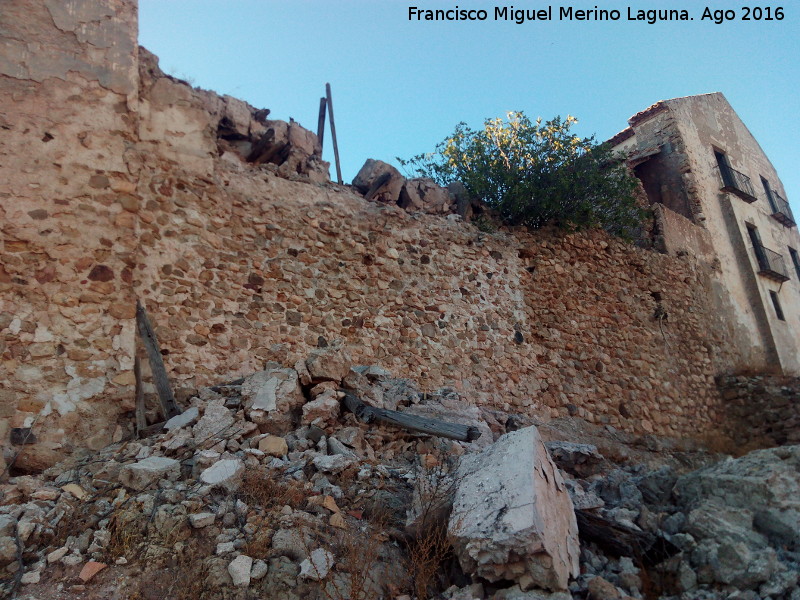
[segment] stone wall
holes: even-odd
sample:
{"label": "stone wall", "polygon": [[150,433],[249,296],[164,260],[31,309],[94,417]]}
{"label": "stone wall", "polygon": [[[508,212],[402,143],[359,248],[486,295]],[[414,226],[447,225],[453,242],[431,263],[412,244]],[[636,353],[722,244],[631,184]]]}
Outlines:
{"label": "stone wall", "polygon": [[96,449],[112,440],[117,414],[129,407],[134,334],[131,284],[137,246],[136,215],[128,210],[127,197],[135,190],[135,177],[128,168],[128,151],[137,139],[135,110],[138,92],[136,2],[125,0],[94,1],[10,0],[0,3],[0,177],[0,233],[2,240],[0,263],[0,444],[6,447],[10,428],[36,425],[35,465],[51,463],[72,443]]}
{"label": "stone wall", "polygon": [[753,376],[740,375],[721,377],[719,382],[723,401],[726,407],[728,432],[741,453],[750,449],[800,443],[800,379],[795,377],[771,376]]}
{"label": "stone wall", "polygon": [[[260,369],[271,358],[290,365],[313,347],[341,339],[357,363],[376,363],[429,389],[450,384],[475,403],[547,417],[571,414],[634,431],[693,436],[717,425],[722,417],[713,378],[730,364],[730,347],[706,292],[710,270],[690,255],[673,257],[629,246],[598,232],[577,234],[512,232],[484,233],[456,218],[407,212],[397,206],[371,203],[350,188],[327,183],[312,135],[296,125],[266,120],[266,113],[235,99],[195,89],[160,72],[153,57],[135,46],[136,3],[74,0],[62,15],[57,2],[14,0],[0,4],[3,44],[13,50],[0,66],[0,153],[2,257],[0,261],[1,442],[8,458],[20,448],[8,446],[9,429],[33,427],[36,443],[26,446],[15,466],[36,470],[75,448],[96,448],[131,431],[133,402],[134,310],[136,299],[143,300],[155,325],[170,376],[181,393]],[[48,48],[48,70],[23,69],[42,48]]]}

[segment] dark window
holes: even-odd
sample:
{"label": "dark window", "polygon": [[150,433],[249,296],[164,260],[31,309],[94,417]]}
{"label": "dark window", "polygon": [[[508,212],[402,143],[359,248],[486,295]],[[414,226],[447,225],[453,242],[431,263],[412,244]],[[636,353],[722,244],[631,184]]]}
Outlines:
{"label": "dark window", "polygon": [[754,225],[747,224],[747,229],[757,260],[760,270],[765,270],[769,268],[769,263],[757,229]]}
{"label": "dark window", "polygon": [[770,295],[778,319],[784,321],[785,321],[784,315],[779,301],[778,294],[774,291],[769,291]]}
{"label": "dark window", "polygon": [[789,251],[796,273],[798,277],[798,281],[800,281],[800,257],[798,254],[797,250],[793,249],[794,248],[788,247]]}
{"label": "dark window", "polygon": [[767,199],[771,208],[773,213],[778,213],[778,208],[775,201],[772,190],[767,180],[763,177],[761,177],[761,181],[765,191]]}
{"label": "dark window", "polygon": [[725,187],[735,187],[735,184],[732,171],[727,157],[723,152],[715,150],[715,155],[720,171],[721,176]]}

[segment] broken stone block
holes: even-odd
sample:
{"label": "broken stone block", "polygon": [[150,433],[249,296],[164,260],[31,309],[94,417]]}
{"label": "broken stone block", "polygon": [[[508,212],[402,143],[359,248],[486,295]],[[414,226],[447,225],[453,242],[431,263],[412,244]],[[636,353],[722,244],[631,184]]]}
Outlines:
{"label": "broken stone block", "polygon": [[171,418],[164,424],[164,429],[169,431],[182,428],[195,422],[199,416],[199,409],[196,407],[191,407],[182,413]]}
{"label": "broken stone block", "polygon": [[448,534],[463,570],[491,581],[508,580],[518,582],[523,590],[539,587],[555,591],[566,590],[570,576],[577,577],[579,570],[579,549],[577,523],[572,504],[561,476],[549,456],[536,428],[528,427],[504,435],[481,453],[463,457],[456,474],[456,487],[453,510],[449,521]]}
{"label": "broken stone block", "polygon": [[253,564],[253,560],[251,557],[244,555],[240,555],[233,560],[228,566],[228,571],[235,587],[247,587],[250,585],[251,575],[251,569]]}
{"label": "broken stone block", "polygon": [[258,559],[253,562],[251,569],[250,576],[251,580],[259,580],[266,576],[268,572],[268,566],[266,562],[260,559]]}
{"label": "broken stone block", "polygon": [[245,469],[244,463],[238,459],[222,459],[203,471],[200,476],[200,480],[207,485],[224,487],[230,491],[234,491],[238,488]]}
{"label": "broken stone block", "polygon": [[589,444],[582,444],[563,441],[552,441],[545,444],[554,462],[559,468],[580,478],[585,478],[591,475],[595,472],[595,467],[603,460],[603,456],[599,453],[596,446]]}
{"label": "broken stone block", "polygon": [[342,348],[341,344],[335,344],[328,347],[314,350],[305,361],[306,367],[311,378],[314,383],[318,383],[324,381],[332,381],[338,384],[344,379],[348,372],[352,361],[348,353]]}
{"label": "broken stone block", "polygon": [[321,426],[335,422],[339,415],[341,407],[339,398],[337,392],[328,391],[314,400],[303,405],[302,412],[302,422],[305,424],[312,424]]}
{"label": "broken stone block", "polygon": [[258,449],[263,452],[271,456],[282,457],[288,455],[288,445],[285,439],[281,437],[269,435],[259,440]]}
{"label": "broken stone block", "polygon": [[192,527],[196,529],[203,528],[212,525],[215,521],[216,515],[213,513],[207,512],[202,513],[190,514],[188,518]]}
{"label": "broken stone block", "polygon": [[270,362],[264,371],[253,374],[242,383],[242,395],[246,412],[252,421],[257,423],[273,433],[286,433],[292,428],[291,412],[302,405],[305,401],[299,381],[298,373],[293,369],[285,368],[276,363]]}
{"label": "broken stone block", "polygon": [[176,479],[180,474],[180,462],[174,459],[156,456],[152,456],[135,463],[126,465],[120,470],[119,479],[120,483],[131,489],[140,491],[154,484],[161,479],[165,478]]}
{"label": "broken stone block", "polygon": [[447,190],[437,185],[432,179],[426,178],[415,178],[406,181],[400,193],[398,205],[408,211],[421,211],[433,214],[441,214],[449,212],[451,200]]}
{"label": "broken stone block", "polygon": [[340,472],[346,468],[355,464],[359,461],[357,458],[351,456],[337,455],[332,455],[328,456],[324,455],[314,457],[313,464],[318,471],[325,473],[336,473]]}
{"label": "broken stone block", "polygon": [[235,420],[229,409],[224,406],[224,398],[219,398],[208,402],[202,417],[193,428],[193,435],[199,444],[215,437],[221,439],[228,437],[229,430],[233,425]]}
{"label": "broken stone block", "polygon": [[322,548],[318,548],[311,552],[310,557],[304,560],[299,567],[301,568],[300,575],[301,577],[317,581],[323,580],[328,574],[334,563],[334,555],[330,552]]}
{"label": "broken stone block", "polygon": [[352,185],[365,196],[365,199],[390,204],[397,204],[405,179],[396,168],[382,161],[372,159],[368,159],[353,180]]}

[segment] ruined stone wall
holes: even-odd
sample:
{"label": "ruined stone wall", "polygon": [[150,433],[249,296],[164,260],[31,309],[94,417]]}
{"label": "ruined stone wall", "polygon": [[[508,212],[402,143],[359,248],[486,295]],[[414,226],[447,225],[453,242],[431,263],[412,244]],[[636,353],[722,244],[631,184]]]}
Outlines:
{"label": "ruined stone wall", "polygon": [[[222,164],[213,184],[173,172],[156,175],[143,194],[152,223],[152,244],[144,247],[136,284],[152,315],[170,367],[182,384],[190,387],[255,370],[269,358],[290,364],[320,342],[342,339],[358,363],[378,363],[398,375],[413,377],[426,389],[452,384],[475,402],[548,416],[572,414],[633,430],[679,435],[700,432],[717,418],[713,376],[729,361],[724,340],[715,336],[715,318],[703,292],[707,273],[688,256],[678,259],[626,245],[599,232],[568,235],[557,233],[481,233],[472,225],[367,202],[340,187],[309,185]],[[184,206],[193,208],[196,218],[187,220]],[[663,320],[655,317],[658,307],[667,313]]]}
{"label": "ruined stone wall", "polygon": [[729,436],[735,441],[740,452],[745,453],[748,449],[800,443],[800,379],[795,377],[738,375],[719,378],[722,397],[729,417],[727,424]]}
{"label": "ruined stone wall", "polygon": [[127,210],[136,181],[127,164],[128,151],[136,139],[135,107],[138,97],[136,3],[128,0],[90,1],[10,0],[0,3],[0,223],[0,356],[0,444],[6,447],[10,428],[37,424],[34,465],[51,463],[73,443],[96,449],[110,441],[118,413],[131,405],[134,328],[131,284],[137,243],[135,234],[136,216]]}
{"label": "ruined stone wall", "polygon": [[[313,140],[298,126],[265,121],[264,114],[240,101],[199,90],[161,74],[151,56],[136,49],[135,2],[73,1],[65,13],[58,2],[16,0],[0,4],[3,46],[11,49],[0,64],[0,155],[2,255],[0,272],[1,438],[7,457],[20,448],[8,448],[9,428],[33,426],[36,441],[19,456],[18,468],[38,469],[75,448],[97,448],[131,428],[133,403],[134,309],[137,297],[148,307],[175,387],[184,392],[260,369],[271,358],[288,364],[318,345],[341,339],[358,363],[376,363],[428,389],[451,384],[472,402],[547,417],[570,414],[640,432],[693,436],[717,424],[721,416],[712,378],[730,363],[729,347],[706,296],[708,269],[690,256],[672,257],[626,245],[597,232],[574,234],[503,232],[488,234],[455,218],[407,212],[396,206],[369,203],[346,187],[323,182],[324,165],[314,155]],[[266,149],[257,145],[270,131],[293,142]],[[47,52],[46,70],[33,58]]]}

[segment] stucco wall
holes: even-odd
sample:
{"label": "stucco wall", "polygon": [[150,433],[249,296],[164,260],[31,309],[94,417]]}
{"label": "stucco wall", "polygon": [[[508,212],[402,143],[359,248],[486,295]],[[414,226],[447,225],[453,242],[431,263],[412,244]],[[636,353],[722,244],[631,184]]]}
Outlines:
{"label": "stucco wall", "polygon": [[[732,353],[734,368],[776,370],[794,374],[800,372],[800,286],[789,256],[788,247],[796,249],[800,241],[796,228],[787,228],[774,219],[760,180],[763,176],[784,199],[785,192],[774,169],[756,141],[721,94],[707,94],[659,102],[654,110],[635,115],[631,121],[634,134],[618,147],[632,155],[661,146],[662,163],[649,165],[650,171],[659,170],[664,189],[683,196],[691,209],[686,222],[669,210],[660,212],[661,246],[669,251],[683,249],[693,252],[713,269],[709,287],[713,301],[725,318],[725,327],[734,347]],[[758,274],[758,265],[746,228],[746,222],[757,226],[764,246],[784,256],[790,280],[782,284]],[[752,205],[732,194],[720,191],[721,182],[714,149],[725,151],[732,167],[750,177],[758,199]],[[778,320],[770,296],[770,290],[778,294],[786,321]],[[683,203],[667,197],[664,204],[680,209]],[[673,181],[676,173],[681,175],[680,185]]]}
{"label": "stucco wall", "polygon": [[[721,286],[731,299],[732,313],[739,322],[745,324],[749,340],[762,339],[766,355],[764,367],[778,367],[788,374],[800,374],[800,283],[791,266],[787,247],[797,248],[800,240],[796,227],[787,228],[773,218],[760,178],[765,177],[784,199],[786,193],[774,168],[757,142],[721,94],[709,94],[669,101],[670,110],[675,114],[692,166],[693,178],[703,200],[706,223],[721,262]],[[782,255],[789,268],[790,280],[781,284],[756,273],[759,267],[744,223],[752,223],[757,227],[764,245]],[[720,191],[720,180],[713,152],[714,147],[725,151],[733,166],[751,179],[758,200],[750,204],[733,195]],[[770,290],[777,292],[785,315],[786,321],[778,320],[769,295]],[[770,356],[773,347],[775,356]]]}

